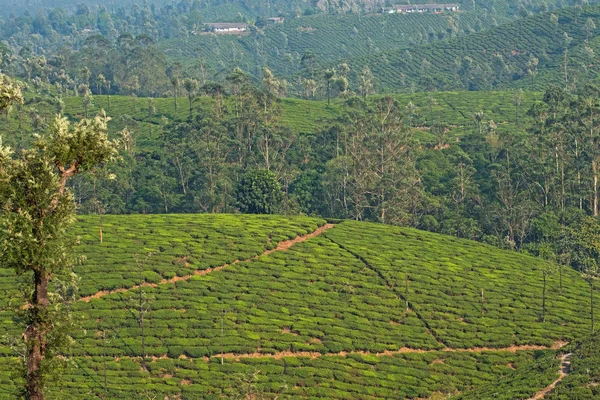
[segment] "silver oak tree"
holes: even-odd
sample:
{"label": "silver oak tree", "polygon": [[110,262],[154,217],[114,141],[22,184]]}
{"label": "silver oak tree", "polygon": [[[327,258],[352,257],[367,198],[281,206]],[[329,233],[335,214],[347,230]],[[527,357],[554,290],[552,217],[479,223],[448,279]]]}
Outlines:
{"label": "silver oak tree", "polygon": [[[45,378],[51,368],[61,342],[60,324],[56,321],[59,297],[49,292],[53,278],[72,269],[76,261],[73,250],[75,240],[68,230],[75,221],[75,203],[67,184],[70,178],[109,161],[116,155],[116,142],[109,140],[107,133],[108,116],[103,112],[93,119],[84,119],[73,125],[65,118],[57,116],[48,135],[37,136],[33,147],[16,152],[0,143],[0,265],[4,268],[11,268],[29,280],[26,302],[23,306],[21,316],[24,325],[25,365],[25,398],[32,400],[44,399]],[[8,80],[4,79],[0,81],[0,93],[11,92],[6,89]],[[20,99],[20,94],[13,91],[13,99]]]}

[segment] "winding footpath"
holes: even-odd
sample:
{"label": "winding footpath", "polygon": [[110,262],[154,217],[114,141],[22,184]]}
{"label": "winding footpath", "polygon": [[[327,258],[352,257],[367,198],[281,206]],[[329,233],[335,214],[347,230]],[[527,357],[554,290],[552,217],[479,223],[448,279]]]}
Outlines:
{"label": "winding footpath", "polygon": [[530,400],[540,400],[542,399],[555,388],[557,384],[561,382],[568,374],[570,371],[570,366],[571,364],[570,359],[573,353],[566,353],[561,358],[561,364],[559,372],[559,377],[555,381],[545,388],[536,393]]}
{"label": "winding footpath", "polygon": [[193,274],[184,276],[176,276],[170,279],[164,279],[157,283],[144,283],[141,285],[136,285],[126,288],[121,288],[113,290],[106,290],[100,291],[92,295],[80,298],[79,301],[85,302],[89,302],[93,299],[97,299],[111,294],[122,293],[137,289],[141,287],[157,287],[160,285],[179,282],[188,280],[195,276],[201,276],[216,272],[241,262],[246,262],[258,259],[261,256],[265,256],[275,252],[284,251],[299,243],[320,235],[324,232],[334,227],[334,224],[325,224],[311,233],[285,241],[279,242],[276,248],[268,250],[260,254],[245,260],[236,260],[230,263],[215,267],[202,270],[196,270]]}

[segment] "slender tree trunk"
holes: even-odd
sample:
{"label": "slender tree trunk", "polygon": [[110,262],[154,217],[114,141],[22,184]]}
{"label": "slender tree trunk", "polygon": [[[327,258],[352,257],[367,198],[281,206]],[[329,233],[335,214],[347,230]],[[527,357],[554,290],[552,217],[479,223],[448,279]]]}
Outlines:
{"label": "slender tree trunk", "polygon": [[594,285],[593,280],[590,280],[590,297],[591,325],[591,330],[592,334],[593,334],[595,330],[594,317]]}
{"label": "slender tree trunk", "polygon": [[565,167],[563,163],[561,166],[561,190],[562,194],[561,199],[561,210],[563,211],[565,210],[566,200],[565,180]]}
{"label": "slender tree trunk", "polygon": [[108,393],[107,384],[107,354],[106,341],[106,337],[105,330],[103,330],[103,345],[104,353],[103,351],[104,357],[104,385],[105,399]]}
{"label": "slender tree trunk", "polygon": [[593,180],[593,216],[598,216],[598,167],[597,162],[595,159],[593,162],[592,160]]}
{"label": "slender tree trunk", "polygon": [[562,262],[559,266],[559,292],[562,297],[563,294],[563,267]]}
{"label": "slender tree trunk", "polygon": [[408,273],[406,273],[405,276],[405,292],[406,308],[407,313],[409,310],[409,280]]}
{"label": "slender tree trunk", "polygon": [[486,314],[485,313],[485,301],[484,290],[482,287],[481,292],[481,297],[482,315]]}
{"label": "slender tree trunk", "polygon": [[144,297],[143,285],[145,281],[143,277],[143,264],[140,264],[140,279],[139,302],[139,323],[141,331],[141,338],[142,360],[142,364],[145,368],[145,360],[146,356],[145,347],[145,342],[144,319],[144,306],[143,295]]}
{"label": "slender tree trunk", "polygon": [[35,290],[31,299],[31,304],[32,322],[26,329],[25,336],[27,343],[27,373],[26,396],[26,400],[44,400],[43,385],[43,377],[41,367],[46,351],[47,343],[46,337],[48,330],[46,321],[47,317],[49,303],[48,294],[48,277],[41,272],[35,271],[34,276]]}
{"label": "slender tree trunk", "polygon": [[568,84],[568,53],[567,49],[565,49],[564,54],[564,74],[565,84]]}
{"label": "slender tree trunk", "polygon": [[545,273],[543,276],[543,287],[542,306],[542,320],[543,324],[545,322],[546,306],[546,289],[547,277]]}

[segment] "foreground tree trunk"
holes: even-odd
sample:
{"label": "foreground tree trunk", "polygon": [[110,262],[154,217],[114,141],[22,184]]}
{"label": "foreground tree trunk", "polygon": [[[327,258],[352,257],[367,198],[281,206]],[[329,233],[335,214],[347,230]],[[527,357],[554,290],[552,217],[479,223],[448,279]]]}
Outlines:
{"label": "foreground tree trunk", "polygon": [[43,389],[42,362],[46,353],[47,343],[46,336],[47,330],[47,320],[49,300],[48,297],[48,276],[40,272],[36,271],[34,274],[34,283],[35,289],[31,299],[30,310],[32,323],[26,329],[25,336],[27,347],[27,380],[26,395],[27,400],[43,400],[44,396]]}

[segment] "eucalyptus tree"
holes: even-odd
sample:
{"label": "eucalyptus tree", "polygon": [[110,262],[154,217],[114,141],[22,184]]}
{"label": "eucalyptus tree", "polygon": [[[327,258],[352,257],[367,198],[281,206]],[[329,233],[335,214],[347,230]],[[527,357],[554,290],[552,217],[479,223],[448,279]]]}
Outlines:
{"label": "eucalyptus tree", "polygon": [[197,80],[188,78],[184,80],[183,85],[184,88],[187,94],[189,102],[189,107],[190,119],[192,116],[193,109],[192,106],[193,100],[195,96],[198,89],[199,83]]}
{"label": "eucalyptus tree", "polygon": [[324,82],[325,80],[326,88],[327,102],[328,106],[330,105],[331,89],[331,83],[332,83],[334,79],[336,74],[335,70],[331,69],[328,69],[324,71],[323,76]]}
{"label": "eucalyptus tree", "polygon": [[173,88],[174,102],[174,106],[176,112],[178,108],[178,104],[177,102],[179,89],[181,82],[179,77],[177,76],[172,76],[170,79],[171,84]]}
{"label": "eucalyptus tree", "polygon": [[371,71],[368,67],[365,67],[361,73],[360,77],[359,90],[361,97],[365,100],[368,95],[374,93],[373,75]]}

